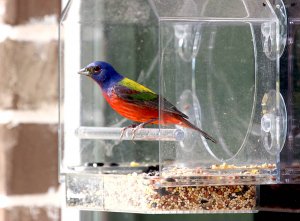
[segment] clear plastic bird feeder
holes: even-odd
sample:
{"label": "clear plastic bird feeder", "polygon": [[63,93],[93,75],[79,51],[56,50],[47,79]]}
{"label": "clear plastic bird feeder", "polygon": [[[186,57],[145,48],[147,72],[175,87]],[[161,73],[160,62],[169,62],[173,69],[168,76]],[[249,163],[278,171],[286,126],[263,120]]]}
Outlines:
{"label": "clear plastic bird feeder", "polygon": [[[266,0],[187,0],[183,1],[163,0],[133,0],[129,1],[107,0],[86,0],[82,1],[69,1],[63,13],[60,26],[60,138],[61,176],[66,184],[67,205],[84,209],[152,213],[179,213],[230,212],[234,211],[247,212],[255,210],[255,185],[279,182],[280,153],[285,141],[287,124],[285,105],[279,91],[280,56],[285,46],[286,36],[286,17],[284,5],[281,0],[270,1]],[[83,67],[96,60],[109,62],[121,74],[146,86],[168,100],[189,117],[190,122],[208,133],[217,140],[216,144],[204,138],[199,132],[176,125],[153,125],[137,130],[133,140],[133,130],[127,129],[120,140],[122,128],[133,123],[114,112],[106,102],[98,85],[86,76],[81,76],[76,73]],[[163,111],[163,102],[159,102],[159,109]],[[162,120],[164,116],[160,110],[160,116]]]}

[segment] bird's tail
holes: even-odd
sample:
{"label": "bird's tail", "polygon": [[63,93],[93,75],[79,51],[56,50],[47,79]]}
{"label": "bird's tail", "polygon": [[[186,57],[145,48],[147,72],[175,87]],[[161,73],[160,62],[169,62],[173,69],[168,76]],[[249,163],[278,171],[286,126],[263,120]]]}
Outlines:
{"label": "bird's tail", "polygon": [[185,127],[193,129],[199,132],[207,139],[213,142],[213,143],[217,143],[217,141],[211,136],[207,133],[196,126],[192,124],[192,123],[187,120],[183,118],[181,118],[181,125]]}

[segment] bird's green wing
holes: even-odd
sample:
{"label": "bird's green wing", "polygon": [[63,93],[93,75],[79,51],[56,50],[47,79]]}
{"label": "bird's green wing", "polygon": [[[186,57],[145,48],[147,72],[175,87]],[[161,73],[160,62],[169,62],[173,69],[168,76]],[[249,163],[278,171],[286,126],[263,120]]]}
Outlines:
{"label": "bird's green wing", "polygon": [[[113,88],[115,94],[120,98],[126,101],[127,102],[133,103],[140,106],[140,105],[144,106],[148,108],[158,109],[159,105],[159,96],[154,92],[148,88],[134,81],[127,78],[124,78],[124,79],[117,83]],[[185,118],[189,118],[187,116],[181,112],[172,104],[164,98],[161,99],[163,99],[162,108],[163,111],[179,115]]]}

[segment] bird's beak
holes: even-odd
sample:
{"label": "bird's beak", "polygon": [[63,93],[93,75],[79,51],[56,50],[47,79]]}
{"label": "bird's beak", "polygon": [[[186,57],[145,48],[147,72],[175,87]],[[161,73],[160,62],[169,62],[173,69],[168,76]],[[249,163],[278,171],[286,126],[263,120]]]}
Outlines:
{"label": "bird's beak", "polygon": [[89,76],[90,76],[90,72],[85,68],[82,68],[79,72],[78,70],[78,74]]}

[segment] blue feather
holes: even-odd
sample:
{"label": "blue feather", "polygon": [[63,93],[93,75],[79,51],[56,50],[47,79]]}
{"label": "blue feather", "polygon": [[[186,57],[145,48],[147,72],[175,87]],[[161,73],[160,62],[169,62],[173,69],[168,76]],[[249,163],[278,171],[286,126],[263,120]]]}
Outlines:
{"label": "blue feather", "polygon": [[101,71],[90,76],[101,86],[101,87],[104,92],[105,90],[105,92],[120,81],[124,79],[124,77],[117,72],[109,63],[101,61],[95,61],[87,66],[87,68],[97,66],[101,68]]}

